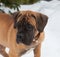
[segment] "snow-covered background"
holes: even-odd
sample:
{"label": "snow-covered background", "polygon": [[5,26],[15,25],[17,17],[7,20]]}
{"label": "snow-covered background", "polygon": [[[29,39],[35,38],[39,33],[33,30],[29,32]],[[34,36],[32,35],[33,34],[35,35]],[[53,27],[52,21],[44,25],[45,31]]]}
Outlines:
{"label": "snow-covered background", "polygon": [[[54,1],[56,0],[48,2],[44,1],[41,1],[32,5],[21,5],[20,11],[21,10],[30,10],[38,12],[40,12],[47,15],[49,18],[47,25],[45,28],[45,39],[42,44],[41,53],[41,57],[60,57],[60,1]],[[33,51],[31,51],[31,52],[24,55],[21,57],[33,57],[34,55],[33,56]],[[7,10],[6,8],[2,7],[2,9],[6,11],[7,12],[9,12],[7,11],[11,9],[9,9]],[[11,11],[14,12],[14,10]],[[1,54],[0,57],[2,57]],[[0,6],[0,8],[1,8],[1,7]]]}

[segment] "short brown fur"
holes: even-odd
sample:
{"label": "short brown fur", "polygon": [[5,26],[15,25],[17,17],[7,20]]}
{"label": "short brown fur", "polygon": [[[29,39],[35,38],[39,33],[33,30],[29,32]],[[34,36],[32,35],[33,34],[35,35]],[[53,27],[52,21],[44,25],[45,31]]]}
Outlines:
{"label": "short brown fur", "polygon": [[[46,19],[47,20],[49,18],[47,16],[40,13],[34,12],[33,11],[21,11],[21,12],[16,12],[16,13],[13,13],[12,17],[12,16],[4,13],[0,13],[0,47],[1,47],[1,51],[0,52],[2,55],[4,55],[4,57],[18,57],[24,54],[25,52],[28,51],[29,49],[34,48],[34,57],[40,57],[41,56],[41,44],[44,39],[44,27],[40,30],[37,29],[37,23],[36,23],[36,19],[39,17],[39,18]],[[34,36],[36,36],[36,38],[39,38],[37,39],[38,42],[36,42],[36,40],[31,43],[30,45],[26,45],[22,43],[19,43],[18,45],[16,41],[16,35],[18,30],[14,28],[15,22],[21,21],[23,15],[24,16],[25,15],[27,17],[27,21],[33,26],[35,27],[36,30]],[[8,47],[10,50],[8,56],[7,53],[5,53],[5,47]],[[42,26],[45,26],[45,24],[48,22],[46,20],[44,25],[44,22],[42,22],[43,25]],[[34,15],[33,17],[31,17],[31,15]],[[39,33],[39,35],[37,35]],[[31,18],[33,18],[31,19]],[[3,52],[2,52],[3,51]]]}

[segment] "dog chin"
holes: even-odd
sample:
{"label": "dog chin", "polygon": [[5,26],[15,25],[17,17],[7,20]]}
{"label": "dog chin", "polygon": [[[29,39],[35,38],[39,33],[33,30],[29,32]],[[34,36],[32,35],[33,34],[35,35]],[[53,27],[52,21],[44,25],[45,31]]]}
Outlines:
{"label": "dog chin", "polygon": [[34,36],[33,34],[26,34],[26,37],[21,34],[17,34],[16,40],[17,44],[22,43],[26,45],[30,45],[32,43]]}
{"label": "dog chin", "polygon": [[20,44],[21,43],[25,45],[29,45],[33,42],[31,40],[31,42],[24,40],[26,41],[23,41],[19,38],[16,39],[17,44]]}

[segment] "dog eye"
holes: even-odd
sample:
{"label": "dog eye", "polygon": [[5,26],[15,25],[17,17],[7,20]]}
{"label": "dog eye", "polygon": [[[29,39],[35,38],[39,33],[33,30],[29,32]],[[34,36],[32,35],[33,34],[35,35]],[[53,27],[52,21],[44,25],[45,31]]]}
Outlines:
{"label": "dog eye", "polygon": [[31,30],[30,31],[33,29],[32,25],[28,24],[27,29],[27,30]]}
{"label": "dog eye", "polygon": [[35,20],[36,18],[32,13],[31,15]]}

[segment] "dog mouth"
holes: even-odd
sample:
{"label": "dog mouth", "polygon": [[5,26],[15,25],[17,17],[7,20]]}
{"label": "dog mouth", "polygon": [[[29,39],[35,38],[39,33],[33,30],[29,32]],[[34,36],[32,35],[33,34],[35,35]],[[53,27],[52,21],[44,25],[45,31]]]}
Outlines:
{"label": "dog mouth", "polygon": [[[26,39],[22,39],[18,38],[16,40],[18,44],[21,43],[22,43],[26,45],[30,45],[31,44],[33,40]],[[27,40],[28,40],[28,41],[27,42]]]}
{"label": "dog mouth", "polygon": [[17,44],[22,43],[26,45],[30,45],[32,42],[34,37],[33,32],[31,33],[32,32],[28,33],[17,33],[16,42],[19,43]]}
{"label": "dog mouth", "polygon": [[[39,38],[37,37],[39,33],[38,31],[35,32],[35,34],[34,33],[29,34],[29,33],[26,34],[26,33],[25,34],[24,33],[17,33],[17,38],[16,38],[16,42],[19,44],[19,43],[22,43],[26,45],[31,45],[31,43],[35,42]],[[34,34],[34,35],[33,34]]]}

